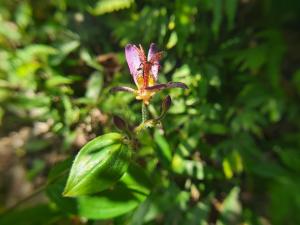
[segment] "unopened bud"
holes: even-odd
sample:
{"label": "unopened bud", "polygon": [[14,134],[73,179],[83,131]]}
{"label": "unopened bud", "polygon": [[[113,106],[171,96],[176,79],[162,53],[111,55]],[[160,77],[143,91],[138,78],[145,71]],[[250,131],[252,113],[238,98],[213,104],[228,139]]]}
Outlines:
{"label": "unopened bud", "polygon": [[113,122],[117,128],[123,131],[126,131],[127,130],[127,126],[126,122],[120,117],[115,115],[113,117]]}
{"label": "unopened bud", "polygon": [[166,97],[163,101],[162,104],[162,114],[165,114],[169,109],[171,105],[172,101],[170,96],[169,95],[167,96]]}

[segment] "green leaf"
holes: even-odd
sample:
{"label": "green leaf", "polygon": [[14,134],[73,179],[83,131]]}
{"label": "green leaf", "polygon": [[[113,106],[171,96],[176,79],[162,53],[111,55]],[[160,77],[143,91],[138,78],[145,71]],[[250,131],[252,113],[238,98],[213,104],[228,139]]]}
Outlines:
{"label": "green leaf", "polygon": [[217,37],[219,33],[220,28],[222,20],[222,1],[218,0],[214,0],[213,3],[213,15],[212,30],[215,36]]}
{"label": "green leaf", "polygon": [[131,211],[137,207],[140,203],[144,201],[150,192],[150,183],[148,178],[143,169],[136,165],[132,164],[119,182],[110,190],[106,190],[95,196],[86,196],[78,198],[78,206],[79,214],[88,218],[93,219],[106,219],[116,217]]}
{"label": "green leaf", "polygon": [[0,217],[0,225],[7,225],[11,224],[18,225],[34,225],[47,224],[51,219],[59,217],[59,211],[55,210],[47,205],[43,204],[40,204],[35,206],[23,209],[19,209],[17,210],[11,211],[8,213],[2,214]]}
{"label": "green leaf", "polygon": [[140,193],[132,191],[124,186],[117,186],[112,190],[108,190],[98,195],[94,196],[85,196],[78,198],[78,214],[87,218],[92,219],[107,219],[119,216],[126,213],[131,211],[137,207],[145,198],[146,196]]}
{"label": "green leaf", "polygon": [[148,195],[150,194],[150,190],[151,184],[150,180],[148,176],[143,169],[138,165],[134,163],[133,163],[131,164],[130,164],[128,169],[127,171],[122,177],[120,181],[120,183],[124,185],[131,190],[133,190],[140,193],[144,195]]}
{"label": "green leaf", "polygon": [[56,55],[52,57],[51,63],[54,65],[59,65],[69,54],[73,52],[80,46],[80,42],[77,40],[68,40],[63,43],[62,43],[56,48],[60,50],[58,50]]}
{"label": "green leaf", "polygon": [[20,3],[16,11],[16,21],[20,28],[21,27],[23,29],[27,27],[30,23],[32,19],[32,11],[31,7],[28,2],[24,1],[25,2]]}
{"label": "green leaf", "polygon": [[240,190],[240,188],[236,186],[237,187],[233,187],[230,192],[226,197],[223,203],[221,211],[221,219],[224,224],[237,224],[240,218],[240,213],[241,215],[242,209],[241,204],[239,200]]}
{"label": "green leaf", "polygon": [[175,46],[176,46],[178,39],[178,37],[176,31],[173,31],[170,36],[170,37],[166,46],[167,49],[170,49],[174,47]]}
{"label": "green leaf", "polygon": [[46,80],[46,84],[47,88],[53,88],[58,86],[61,85],[71,84],[75,80],[74,77],[69,77],[58,75],[54,75],[56,76],[51,77]]}
{"label": "green leaf", "polygon": [[103,84],[103,75],[99,72],[97,71],[93,73],[89,79],[87,85],[87,90],[85,94],[85,95],[87,98],[91,98],[94,101],[96,101],[98,98],[102,88]]}
{"label": "green leaf", "polygon": [[229,160],[226,158],[225,158],[222,163],[224,173],[227,179],[231,179],[233,176],[233,171],[230,164]]}
{"label": "green leaf", "polygon": [[65,123],[68,127],[78,120],[79,115],[78,113],[78,109],[76,112],[76,110],[73,106],[72,102],[69,96],[65,95],[63,96],[62,97],[62,101],[64,108],[64,117]]}
{"label": "green leaf", "polygon": [[67,173],[68,169],[71,165],[72,161],[68,159],[56,165],[50,172],[48,180],[49,184],[46,190],[48,196],[62,211],[90,219],[107,219],[122,215],[134,209],[142,202],[146,199],[150,192],[150,183],[149,178],[142,168],[135,164],[130,164],[128,170],[118,182],[111,188],[95,195],[89,196],[82,196],[75,198],[67,198],[62,196],[63,189],[67,180]]}
{"label": "green leaf", "polygon": [[100,0],[102,1],[97,1],[97,3],[92,7],[88,7],[88,11],[92,14],[95,15],[99,15],[112,12],[115,11],[121,10],[127,8],[128,8],[132,5],[134,1],[132,0]]}
{"label": "green leaf", "polygon": [[201,161],[187,160],[183,158],[178,154],[175,154],[172,160],[172,170],[177,173],[200,180],[204,179],[205,176],[204,171],[204,167],[202,162]]}
{"label": "green leaf", "polygon": [[283,149],[275,148],[275,152],[277,153],[281,160],[284,165],[285,163],[285,166],[297,172],[300,172],[300,154],[298,150],[296,149]]}
{"label": "green leaf", "polygon": [[224,8],[225,6],[225,12],[227,16],[228,24],[229,29],[232,29],[234,25],[234,21],[235,17],[238,4],[238,1],[236,0],[226,0],[225,3]]}
{"label": "green leaf", "polygon": [[9,99],[9,104],[15,105],[19,108],[27,109],[29,110],[33,108],[37,108],[48,107],[50,103],[51,99],[50,100],[49,96],[43,95],[36,95],[32,97],[30,96],[31,97],[24,96],[24,94],[19,93]]}
{"label": "green leaf", "polygon": [[55,48],[51,46],[40,44],[33,44],[24,48],[17,52],[18,55],[17,56],[26,62],[36,59],[36,57],[40,57],[38,58],[40,59],[47,56],[57,54],[58,52],[59,51]]}
{"label": "green leaf", "polygon": [[158,149],[157,153],[162,161],[166,166],[169,166],[171,164],[172,158],[172,152],[170,147],[168,143],[164,137],[156,130],[154,134],[154,138],[157,145],[158,145]]}
{"label": "green leaf", "polygon": [[91,55],[87,49],[82,49],[80,52],[80,58],[89,66],[99,71],[103,71],[102,67],[97,61],[96,59],[95,61],[95,57]]}
{"label": "green leaf", "polygon": [[19,28],[16,26],[12,26],[10,22],[8,21],[3,20],[1,16],[0,23],[0,39],[4,41],[6,38],[8,43],[8,39],[11,42],[19,42],[21,38],[21,34]]}
{"label": "green leaf", "polygon": [[76,157],[72,166],[68,180],[64,192],[64,196],[78,196],[96,193],[107,189],[117,182],[126,171],[128,166],[131,152],[127,145],[125,145],[123,141],[124,137],[118,133],[109,133],[94,139],[84,146]]}

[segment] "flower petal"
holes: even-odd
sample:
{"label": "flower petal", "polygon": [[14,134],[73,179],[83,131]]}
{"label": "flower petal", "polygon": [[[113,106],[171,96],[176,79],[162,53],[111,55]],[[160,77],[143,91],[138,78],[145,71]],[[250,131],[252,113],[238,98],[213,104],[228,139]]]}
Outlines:
{"label": "flower petal", "polygon": [[141,61],[138,54],[137,48],[136,46],[132,44],[127,44],[125,48],[125,52],[126,60],[128,64],[130,72],[133,78],[136,85],[138,84],[137,81],[137,77],[139,72],[138,70],[141,64]]}
{"label": "flower petal", "polygon": [[153,91],[158,91],[162,90],[166,88],[168,88],[167,84],[159,84],[151,86],[145,88],[146,90]]}
{"label": "flower petal", "polygon": [[187,85],[181,82],[169,82],[165,84],[159,84],[148,87],[145,89],[148,90],[158,91],[168,88],[177,88],[188,89]]}
{"label": "flower petal", "polygon": [[151,43],[148,53],[147,60],[152,62],[153,63],[151,69],[152,75],[153,75],[155,80],[157,80],[158,76],[159,66],[160,68],[159,62],[159,58],[161,58],[157,56],[158,51],[157,47],[155,43]]}
{"label": "flower petal", "polygon": [[153,76],[156,82],[158,78],[158,73],[160,66],[158,63],[157,64],[153,64],[151,68],[151,71]]}
{"label": "flower petal", "polygon": [[188,86],[185,84],[181,82],[168,82],[167,85],[168,88],[177,88],[188,89]]}
{"label": "flower petal", "polygon": [[147,59],[149,62],[152,58],[158,51],[157,47],[155,43],[151,43],[149,49]]}
{"label": "flower petal", "polygon": [[132,88],[124,86],[120,86],[116,87],[112,87],[114,88],[110,89],[110,92],[117,92],[121,91],[125,92],[129,92],[133,93],[137,91],[136,90]]}

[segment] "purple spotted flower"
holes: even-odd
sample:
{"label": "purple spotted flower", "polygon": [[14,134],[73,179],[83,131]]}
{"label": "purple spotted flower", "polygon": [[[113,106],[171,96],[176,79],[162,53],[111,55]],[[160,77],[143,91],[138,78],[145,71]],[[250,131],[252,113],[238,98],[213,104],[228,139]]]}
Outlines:
{"label": "purple spotted flower", "polygon": [[160,66],[159,61],[162,56],[162,52],[158,52],[156,45],[153,42],[150,46],[147,57],[146,56],[144,50],[141,45],[137,46],[132,44],[128,44],[125,48],[125,54],[129,69],[137,88],[136,90],[129,87],[116,87],[111,90],[114,91],[122,91],[131,92],[135,94],[137,100],[142,100],[144,104],[148,104],[152,96],[157,92],[163,89],[170,88],[180,88],[187,89],[187,87],[184,83],[178,82],[170,82],[163,84],[157,84],[158,74]]}

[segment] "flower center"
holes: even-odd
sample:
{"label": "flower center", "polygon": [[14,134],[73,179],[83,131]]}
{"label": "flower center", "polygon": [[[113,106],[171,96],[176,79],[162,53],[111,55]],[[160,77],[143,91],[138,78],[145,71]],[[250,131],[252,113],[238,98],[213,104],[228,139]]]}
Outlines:
{"label": "flower center", "polygon": [[151,98],[155,93],[155,91],[151,91],[143,89],[139,89],[137,93],[136,99],[141,100],[147,105],[149,104],[149,101]]}
{"label": "flower center", "polygon": [[[137,85],[138,89],[136,99],[141,100],[146,104],[149,104],[149,101],[151,98],[155,93],[155,91],[146,90],[144,85],[144,78],[141,74],[137,79]],[[155,84],[155,80],[152,74],[149,74],[148,76],[147,85],[146,87],[150,87],[154,85]]]}

